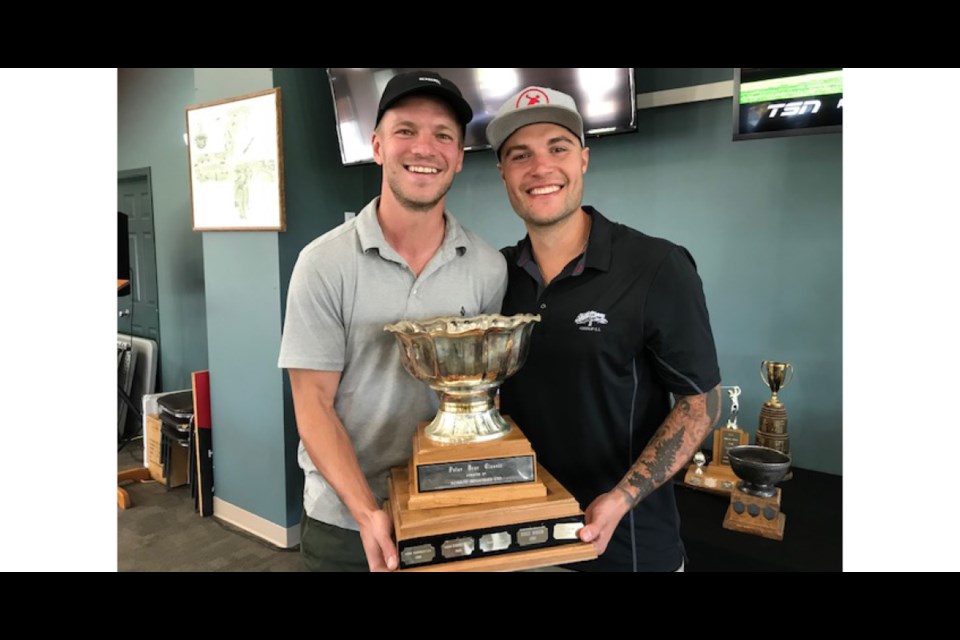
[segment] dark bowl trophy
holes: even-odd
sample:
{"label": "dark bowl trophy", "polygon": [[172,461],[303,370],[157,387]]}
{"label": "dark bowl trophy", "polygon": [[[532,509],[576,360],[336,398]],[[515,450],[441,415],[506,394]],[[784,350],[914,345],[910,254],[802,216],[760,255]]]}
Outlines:
{"label": "dark bowl trophy", "polygon": [[490,571],[525,569],[596,558],[592,544],[580,542],[577,533],[585,519],[575,499],[537,463],[535,451],[512,419],[499,413],[494,402],[498,387],[525,363],[531,331],[541,317],[533,315],[486,315],[473,317],[442,317],[419,321],[401,321],[384,327],[397,338],[405,370],[438,392],[441,406],[432,421],[420,423],[413,439],[413,454],[408,466],[391,469],[387,510],[393,517],[401,570],[467,570]]}
{"label": "dark bowl trophy", "polygon": [[761,407],[758,430],[756,436],[756,445],[772,448],[785,454],[789,454],[789,436],[787,432],[787,413],[785,407],[778,397],[778,393],[792,381],[795,371],[790,363],[765,361],[760,364],[761,378],[770,389],[773,395]]}
{"label": "dark bowl trophy", "polygon": [[750,435],[738,427],[739,404],[738,400],[741,390],[739,386],[724,386],[720,388],[726,391],[731,401],[730,415],[725,425],[713,430],[713,440],[712,459],[709,464],[705,464],[706,459],[702,452],[695,454],[693,464],[689,466],[684,478],[684,483],[690,487],[718,494],[729,495],[738,480],[730,465],[728,452],[731,448],[748,444]]}
{"label": "dark bowl trophy", "polygon": [[730,448],[728,455],[732,469],[740,481],[731,493],[731,500],[723,524],[724,528],[778,540],[783,539],[786,516],[780,510],[781,490],[774,485],[783,480],[790,468],[791,461],[790,456],[770,448],[752,445]]}

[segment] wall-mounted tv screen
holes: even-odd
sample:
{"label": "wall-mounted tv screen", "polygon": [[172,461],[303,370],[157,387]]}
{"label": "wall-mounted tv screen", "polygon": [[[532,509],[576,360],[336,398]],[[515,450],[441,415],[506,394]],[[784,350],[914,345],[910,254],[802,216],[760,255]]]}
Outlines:
{"label": "wall-mounted tv screen", "polygon": [[838,133],[842,131],[843,97],[842,68],[734,68],[733,120],[733,140],[739,140],[821,133]]}
{"label": "wall-mounted tv screen", "polygon": [[390,78],[399,73],[421,69],[436,71],[456,84],[475,113],[466,130],[465,148],[469,150],[490,148],[485,136],[486,126],[506,99],[527,86],[546,86],[572,95],[584,120],[586,134],[592,136],[636,130],[634,68],[340,68],[327,68],[334,104],[337,130],[343,165],[373,162],[371,141],[380,96]]}

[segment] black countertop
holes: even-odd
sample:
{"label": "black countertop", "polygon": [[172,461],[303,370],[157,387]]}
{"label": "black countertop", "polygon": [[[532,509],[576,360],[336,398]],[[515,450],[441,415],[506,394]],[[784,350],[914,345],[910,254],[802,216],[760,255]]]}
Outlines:
{"label": "black countertop", "polygon": [[681,535],[687,550],[688,560],[685,571],[842,571],[842,476],[795,468],[793,478],[778,485],[782,489],[781,510],[786,516],[784,540],[778,541],[725,529],[722,525],[730,501],[729,497],[694,490],[680,483],[674,485],[681,518]]}

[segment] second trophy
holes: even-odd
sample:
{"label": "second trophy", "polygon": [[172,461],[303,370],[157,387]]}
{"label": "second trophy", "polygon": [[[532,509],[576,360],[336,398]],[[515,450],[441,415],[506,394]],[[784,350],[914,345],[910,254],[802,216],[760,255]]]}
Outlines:
{"label": "second trophy", "polygon": [[388,512],[393,518],[401,569],[501,570],[530,568],[596,558],[592,545],[580,542],[576,532],[583,526],[584,516],[575,499],[536,462],[536,454],[514,421],[499,414],[494,401],[498,386],[521,367],[526,358],[531,330],[540,317],[532,315],[473,317],[442,317],[419,321],[401,321],[384,327],[397,338],[405,370],[438,392],[441,406],[432,421],[419,424],[413,439],[413,455],[408,466],[391,469]]}
{"label": "second trophy", "polygon": [[770,361],[765,360],[760,364],[761,378],[770,389],[773,395],[761,407],[758,430],[756,436],[756,445],[771,448],[784,454],[790,454],[787,411],[785,407],[778,397],[778,393],[793,380],[794,369],[790,363]]}

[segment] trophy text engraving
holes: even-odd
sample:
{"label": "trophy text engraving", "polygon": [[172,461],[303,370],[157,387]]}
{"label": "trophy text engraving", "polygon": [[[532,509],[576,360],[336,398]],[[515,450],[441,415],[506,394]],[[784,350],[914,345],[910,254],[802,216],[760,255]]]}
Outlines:
{"label": "trophy text engraving", "polygon": [[548,538],[548,531],[546,526],[538,526],[536,527],[531,527],[518,530],[517,537],[517,541],[520,546],[524,546],[546,542]]}
{"label": "trophy text engraving", "polygon": [[408,547],[403,550],[401,554],[401,560],[405,566],[409,566],[432,561],[436,555],[433,545],[427,544],[412,547]]}
{"label": "trophy text engraving", "polygon": [[522,483],[531,483],[535,481],[534,460],[533,456],[516,456],[516,457],[471,461],[453,464],[449,463],[417,466],[418,489],[422,492]]}

